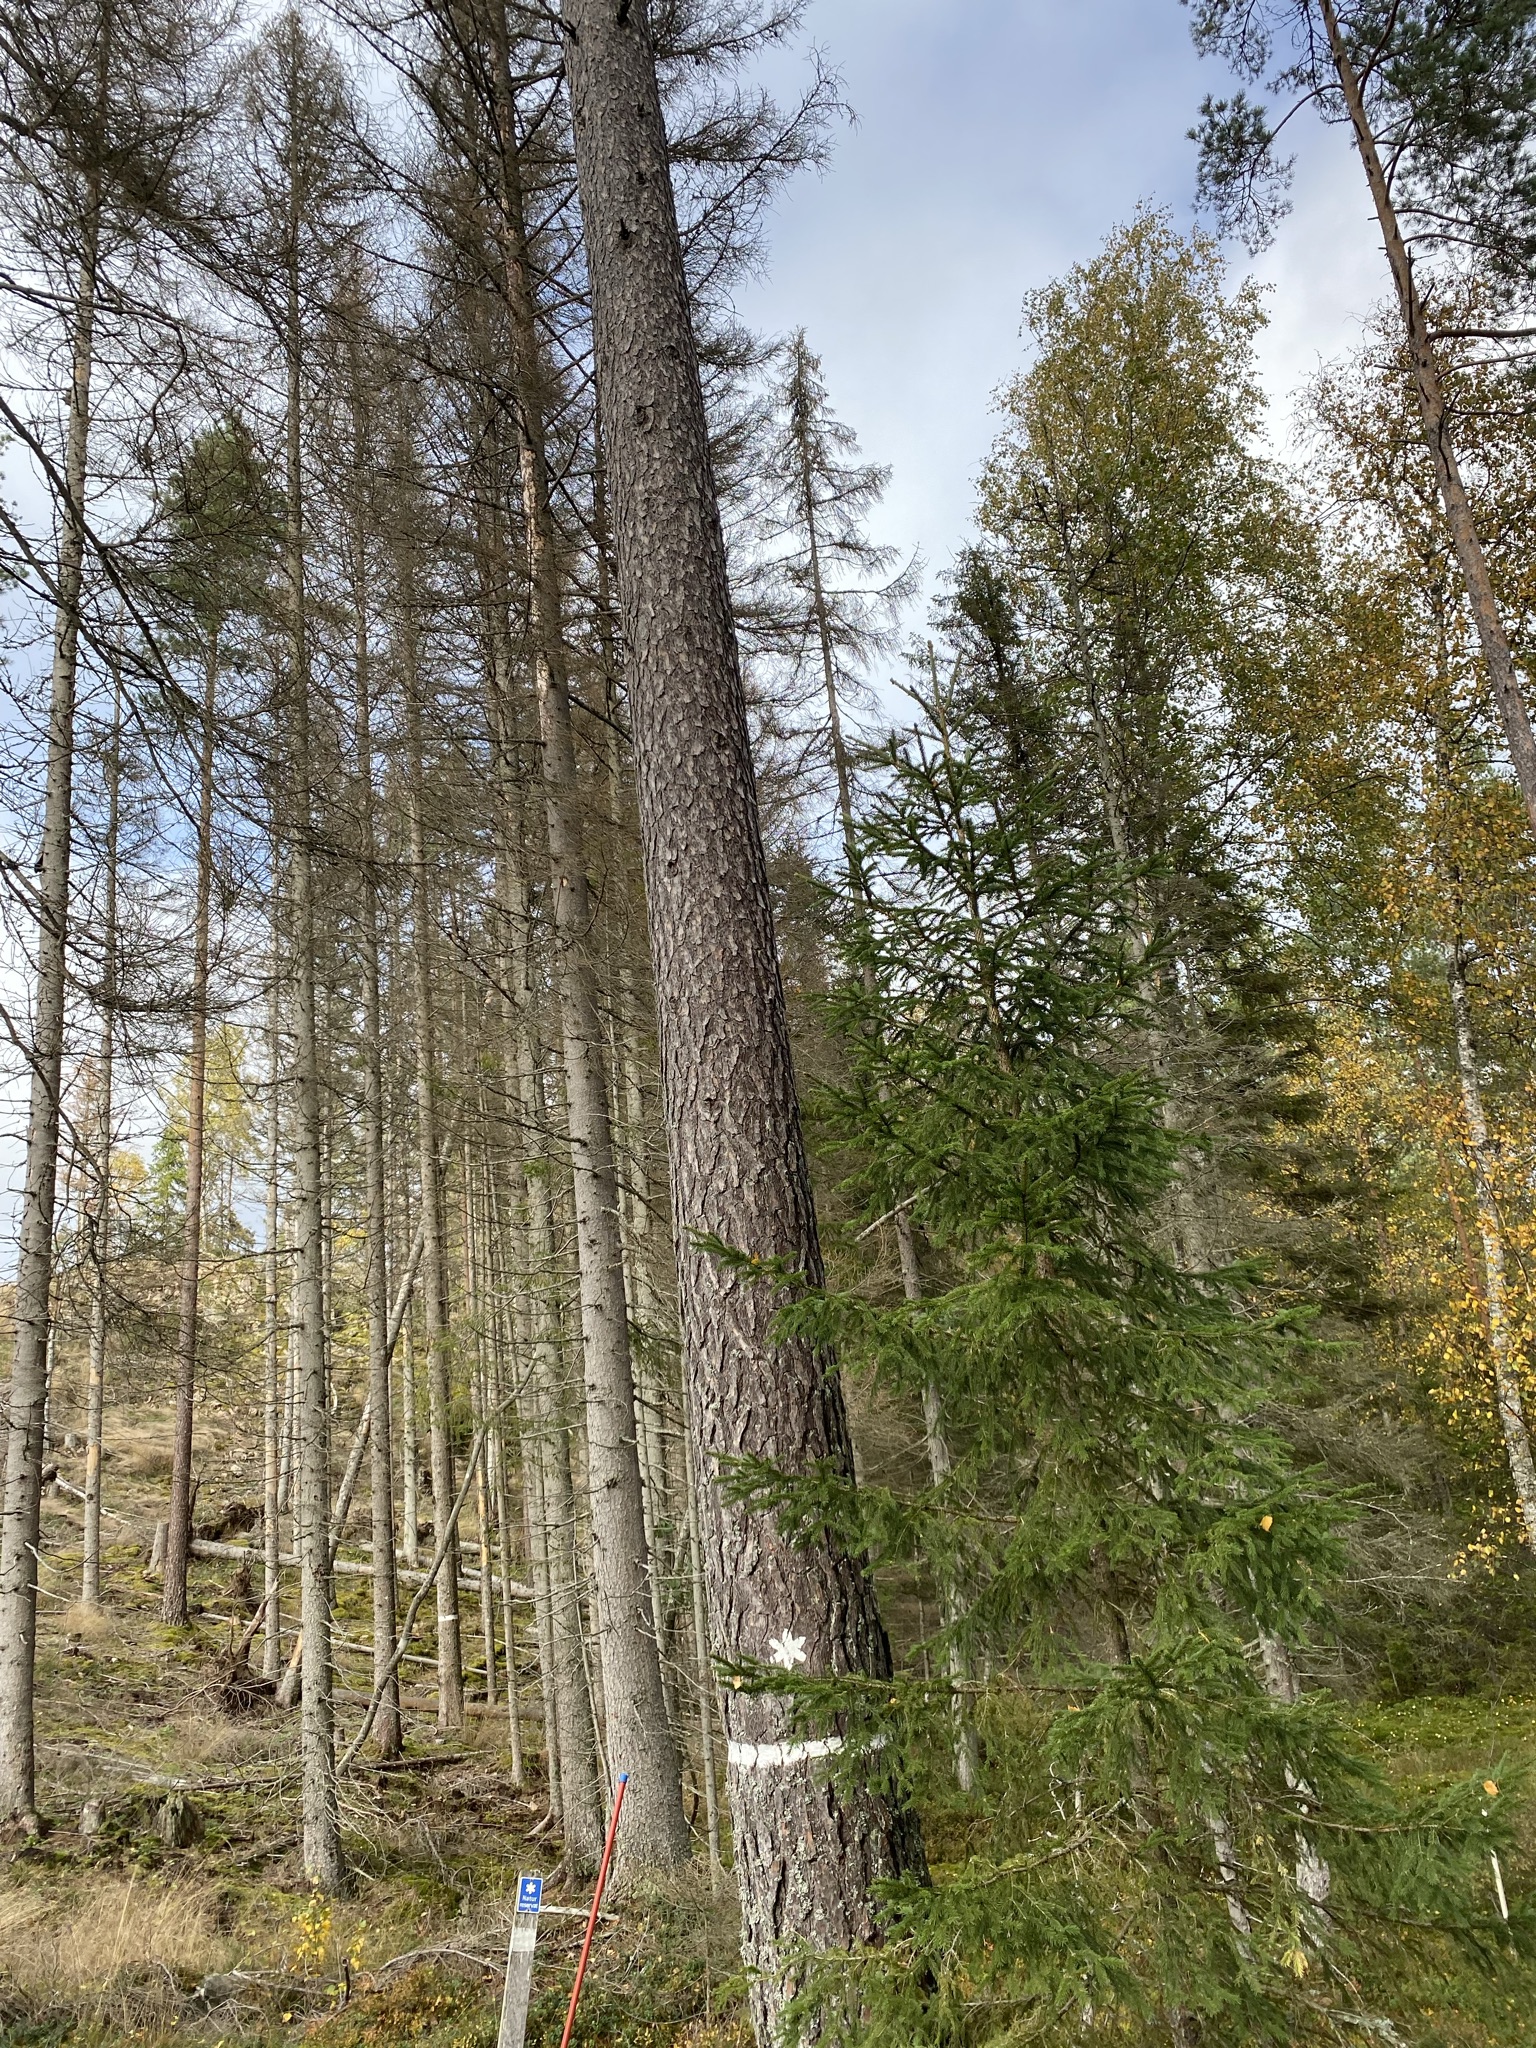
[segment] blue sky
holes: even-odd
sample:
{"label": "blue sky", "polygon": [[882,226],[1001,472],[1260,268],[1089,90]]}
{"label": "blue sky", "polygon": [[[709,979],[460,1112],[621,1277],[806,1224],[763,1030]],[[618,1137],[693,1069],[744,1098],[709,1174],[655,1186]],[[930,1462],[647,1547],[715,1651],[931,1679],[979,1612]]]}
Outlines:
{"label": "blue sky", "polygon": [[[1185,135],[1204,92],[1223,89],[1221,72],[1194,57],[1180,0],[810,0],[799,45],[771,52],[756,69],[784,99],[803,87],[810,43],[840,72],[856,121],[839,132],[826,173],[800,179],[780,198],[771,220],[764,272],[739,292],[741,316],[767,335],[804,325],[823,362],[836,411],[859,432],[867,458],[891,465],[894,477],[877,536],[925,557],[931,583],[967,533],[975,476],[994,432],[991,393],[1021,362],[1020,303],[1025,292],[1087,257],[1140,202],[1170,206],[1179,222],[1191,220],[1195,154]],[[1272,290],[1261,361],[1273,405],[1273,440],[1285,447],[1289,401],[1321,362],[1345,350],[1388,285],[1359,170],[1342,137],[1301,122],[1294,214],[1254,271]],[[10,1209],[19,1180],[25,1110],[0,1047],[0,1273],[9,1266]]]}
{"label": "blue sky", "polygon": [[[966,531],[975,475],[992,436],[991,393],[1021,363],[1020,304],[1025,292],[1088,256],[1142,201],[1171,207],[1181,224],[1193,219],[1194,150],[1186,135],[1204,93],[1225,87],[1221,67],[1195,57],[1180,0],[809,0],[801,43],[759,66],[764,78],[786,98],[804,81],[809,43],[841,74],[856,122],[840,131],[828,171],[796,182],[775,206],[765,272],[738,295],[743,318],[768,334],[804,325],[824,364],[835,410],[858,431],[867,456],[894,469],[880,537],[923,553],[931,572],[943,567]],[[1358,165],[1341,134],[1299,120],[1295,207],[1272,249],[1254,264],[1235,248],[1234,263],[1272,287],[1261,358],[1277,446],[1286,445],[1291,397],[1323,361],[1345,350],[1389,285]]]}

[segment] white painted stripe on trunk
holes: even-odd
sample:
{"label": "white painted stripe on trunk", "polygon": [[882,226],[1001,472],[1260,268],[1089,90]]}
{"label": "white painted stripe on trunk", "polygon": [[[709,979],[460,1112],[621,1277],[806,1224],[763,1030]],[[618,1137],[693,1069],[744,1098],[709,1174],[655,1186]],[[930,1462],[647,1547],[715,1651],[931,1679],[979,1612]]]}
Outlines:
{"label": "white painted stripe on trunk", "polygon": [[777,1768],[837,1753],[844,1747],[844,1739],[841,1735],[794,1742],[745,1743],[732,1740],[728,1744],[728,1763],[742,1769]]}

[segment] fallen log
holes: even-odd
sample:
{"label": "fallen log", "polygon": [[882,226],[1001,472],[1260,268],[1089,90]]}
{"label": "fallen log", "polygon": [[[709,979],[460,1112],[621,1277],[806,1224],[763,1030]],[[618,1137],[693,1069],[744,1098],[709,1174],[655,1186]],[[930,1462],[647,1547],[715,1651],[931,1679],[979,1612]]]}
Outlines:
{"label": "fallen log", "polygon": [[[257,1565],[264,1564],[263,1554],[248,1546],[195,1538],[190,1546],[191,1555],[208,1559],[229,1560]],[[333,1568],[337,1574],[372,1578],[375,1570],[371,1563],[337,1558]],[[397,1566],[396,1578],[408,1584],[419,1585],[425,1582],[427,1574]],[[512,1598],[529,1601],[533,1599],[533,1588],[513,1581],[508,1589]],[[479,1594],[480,1580],[460,1576],[460,1590]],[[280,1553],[278,1564],[296,1568],[300,1560],[292,1553]],[[503,1582],[497,1575],[492,1584],[498,1593],[502,1592]]]}

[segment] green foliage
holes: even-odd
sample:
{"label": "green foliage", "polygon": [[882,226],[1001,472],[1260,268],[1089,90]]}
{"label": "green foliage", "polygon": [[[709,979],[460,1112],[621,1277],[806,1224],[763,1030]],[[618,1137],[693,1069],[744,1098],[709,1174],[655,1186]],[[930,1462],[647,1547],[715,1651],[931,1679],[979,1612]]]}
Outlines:
{"label": "green foliage", "polygon": [[226,642],[227,627],[238,617],[259,618],[267,606],[267,590],[283,532],[284,510],[280,494],[244,420],[235,415],[199,435],[162,490],[159,507],[163,554],[159,577],[165,597],[192,645],[219,644],[219,659],[228,664],[240,651]]}
{"label": "green foliage", "polygon": [[[1275,1681],[1280,1645],[1325,1630],[1347,1503],[1294,1462],[1261,1410],[1295,1380],[1309,1350],[1296,1322],[1254,1307],[1248,1270],[1184,1271],[1153,1241],[1180,1154],[1156,1081],[1129,1060],[1158,961],[1130,942],[1134,874],[1051,832],[1052,792],[1011,788],[1004,805],[937,694],[924,703],[930,730],[888,747],[860,846],[871,895],[848,921],[848,971],[831,998],[850,1073],[821,1106],[867,1228],[901,1205],[922,1248],[924,1291],[891,1303],[858,1283],[800,1297],[784,1324],[830,1345],[900,1413],[925,1416],[930,1464],[901,1483],[849,1488],[824,1471],[798,1481],[759,1468],[736,1476],[801,1530],[832,1521],[882,1569],[926,1580],[943,1621],[892,1688],[744,1673],[794,1696],[808,1726],[840,1714],[850,1771],[888,1773],[957,1825],[951,1864],[887,1892],[887,1950],[818,1968],[803,2005],[832,2000],[829,2038],[867,2043],[1096,2038],[1252,2042],[1339,2038],[1363,1960],[1416,1926],[1492,1940],[1471,1881],[1507,1833],[1508,1798],[1491,1811],[1475,1783],[1403,1797],[1362,1756],[1331,1697]],[[974,1756],[971,1792],[957,1795],[949,1775],[958,1731]]]}
{"label": "green foliage", "polygon": [[[1409,231],[1422,245],[1476,258],[1479,271],[1519,294],[1528,289],[1536,262],[1536,178],[1531,153],[1536,134],[1536,9],[1531,0],[1334,0],[1338,30]],[[1274,144],[1293,111],[1310,102],[1331,122],[1347,122],[1348,115],[1318,0],[1187,0],[1196,47],[1222,58],[1249,83],[1264,80],[1266,93],[1289,108],[1254,101],[1245,91],[1205,100],[1193,137],[1200,144],[1200,193],[1222,222],[1259,248],[1285,211],[1291,161],[1277,158]]]}

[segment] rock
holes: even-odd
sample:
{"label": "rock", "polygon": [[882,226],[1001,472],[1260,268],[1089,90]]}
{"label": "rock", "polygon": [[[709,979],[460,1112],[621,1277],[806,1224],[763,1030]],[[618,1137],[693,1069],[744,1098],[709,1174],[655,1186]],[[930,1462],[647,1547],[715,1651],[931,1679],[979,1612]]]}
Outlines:
{"label": "rock", "polygon": [[86,1800],[81,1810],[78,1827],[78,1831],[83,1838],[90,1838],[100,1833],[103,1825],[105,1813],[105,1801],[99,1797],[93,1797]]}
{"label": "rock", "polygon": [[197,1808],[185,1794],[178,1791],[170,1794],[160,1808],[157,1815],[156,1828],[160,1839],[169,1847],[178,1849],[188,1847],[202,1838],[203,1824]]}
{"label": "rock", "polygon": [[238,1999],[245,1988],[245,1980],[237,1973],[209,1973],[196,1988],[192,1995],[197,2002],[209,2008],[230,2003]]}

